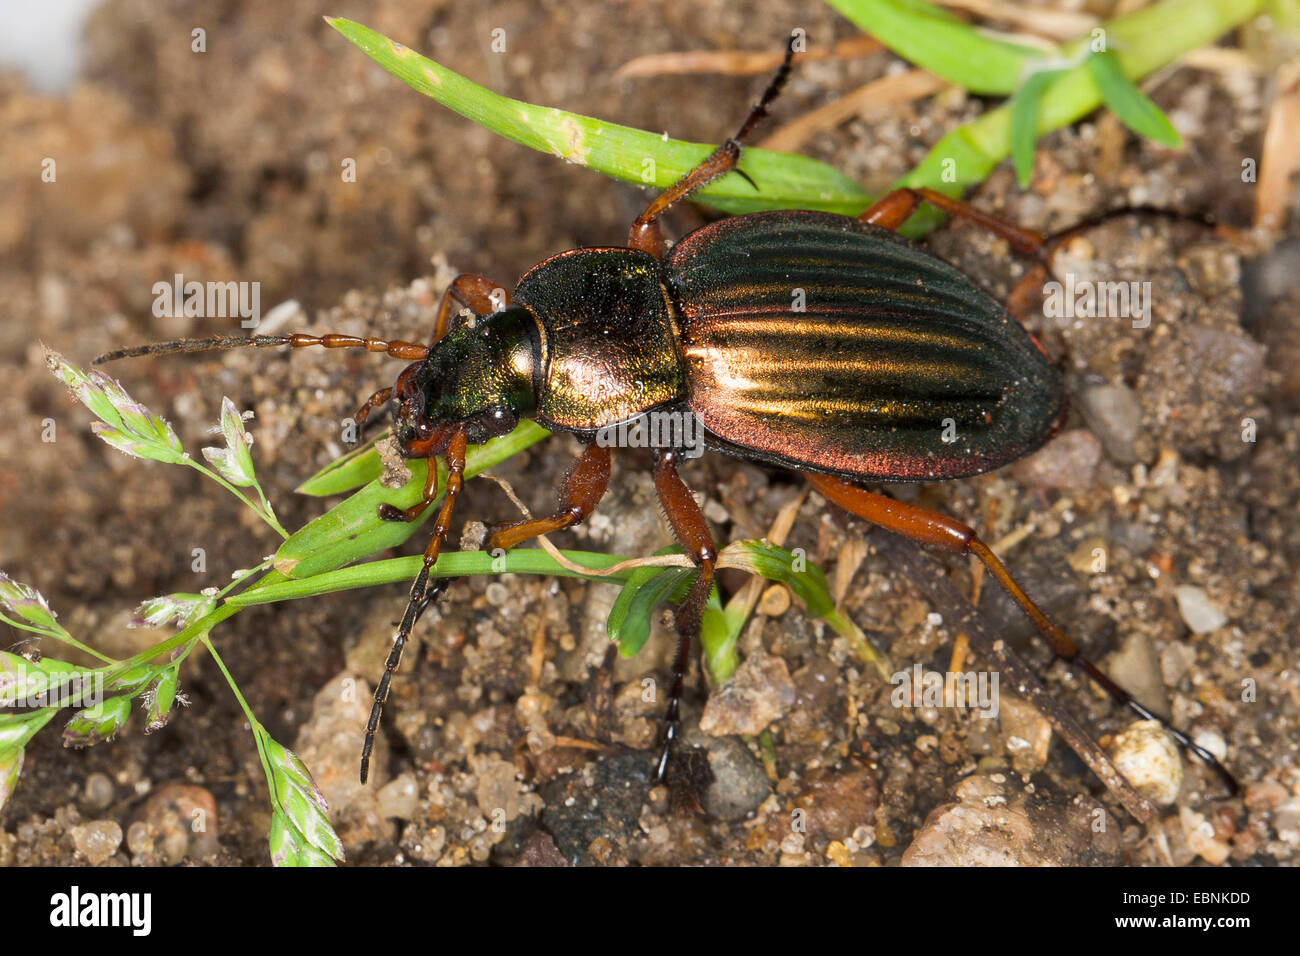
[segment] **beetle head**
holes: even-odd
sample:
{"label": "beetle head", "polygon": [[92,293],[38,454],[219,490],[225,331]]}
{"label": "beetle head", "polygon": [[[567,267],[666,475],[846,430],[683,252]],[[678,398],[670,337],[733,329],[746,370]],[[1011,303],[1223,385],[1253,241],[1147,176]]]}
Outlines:
{"label": "beetle head", "polygon": [[426,359],[406,367],[394,386],[394,431],[403,457],[426,457],[444,452],[452,434],[463,429],[470,444],[479,444],[513,429],[520,418],[530,416],[536,408],[536,377],[541,367],[539,335],[536,322],[528,308],[515,306],[454,328],[436,344]]}

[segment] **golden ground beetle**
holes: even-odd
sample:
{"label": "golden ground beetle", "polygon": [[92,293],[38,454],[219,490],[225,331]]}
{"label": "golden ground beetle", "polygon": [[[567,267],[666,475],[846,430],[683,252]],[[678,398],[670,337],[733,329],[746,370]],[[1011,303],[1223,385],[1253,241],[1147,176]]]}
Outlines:
{"label": "golden ground beetle", "polygon": [[[923,201],[986,227],[1036,263],[1011,299],[1044,278],[1051,255],[1062,241],[1097,223],[1102,216],[1049,237],[999,220],[929,189],[899,189],[883,197],[855,219],[822,212],[779,211],[736,216],[699,228],[668,249],[659,220],[671,206],[737,167],[744,138],[762,120],[789,77],[794,49],[790,43],[782,66],[736,134],[652,203],[632,224],[626,247],[576,249],[553,256],[526,273],[505,302],[494,296],[498,284],[480,275],[460,274],[442,296],[430,344],[335,334],[224,336],[147,345],[99,356],[95,363],[142,354],[260,346],[358,348],[412,361],[392,386],[373,393],[356,415],[358,423],[390,402],[399,449],[405,458],[446,458],[446,493],[373,702],[359,772],[365,783],[373,740],[394,673],[415,622],[450,579],[429,577],[448,532],[469,446],[509,432],[522,417],[577,436],[586,448],[564,481],[554,515],[495,526],[486,546],[505,549],[583,521],[603,498],[610,472],[609,448],[594,439],[599,429],[658,413],[694,414],[710,448],[802,472],[823,496],[861,518],[925,544],[976,556],[1033,622],[1060,658],[1073,662],[1117,700],[1146,719],[1159,719],[1101,672],[1040,609],[971,528],[951,517],[865,490],[856,482],[945,480],[980,475],[1007,464],[1042,446],[1062,426],[1067,405],[1059,373],[1037,341],[970,277],[895,233]],[[714,575],[717,551],[705,519],[678,471],[682,448],[654,451],[654,484],[672,529],[699,571],[675,619],[679,639],[657,773],[662,781],[677,732],[684,676]],[[422,500],[409,509],[380,506],[385,520],[414,521],[438,498],[437,468],[431,460]],[[1235,781],[1213,755],[1167,724],[1171,734],[1236,788]],[[477,314],[474,322],[455,322],[453,304]],[[958,441],[942,440],[944,421],[955,424]]]}

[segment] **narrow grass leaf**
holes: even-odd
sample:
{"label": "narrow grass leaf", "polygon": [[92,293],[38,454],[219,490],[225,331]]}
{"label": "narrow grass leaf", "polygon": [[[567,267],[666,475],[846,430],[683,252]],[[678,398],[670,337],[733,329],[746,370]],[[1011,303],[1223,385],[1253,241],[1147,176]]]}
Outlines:
{"label": "narrow grass leaf", "polygon": [[1052,80],[1064,71],[1053,70],[1032,72],[1016,92],[1011,102],[1011,150],[1014,168],[1020,188],[1028,188],[1032,178],[1039,112],[1043,93]]}
{"label": "narrow grass leaf", "polygon": [[[671,567],[667,568],[646,567],[635,569],[615,600],[608,615],[606,624],[608,637],[618,645],[620,656],[630,659],[641,650],[650,633],[653,613],[677,591],[682,590],[698,573],[695,569]],[[655,554],[680,553],[680,546],[660,550]]]}
{"label": "narrow grass leaf", "polygon": [[[437,511],[437,507],[429,507],[419,521],[409,523],[384,521],[378,517],[377,508],[380,503],[389,503],[403,509],[421,499],[427,468],[425,460],[410,460],[412,478],[400,489],[387,489],[376,479],[289,537],[276,552],[275,568],[284,575],[303,578],[338,568],[403,542]],[[466,477],[472,477],[550,435],[549,431],[527,419],[509,434],[470,449],[467,458]],[[440,488],[445,488],[445,481],[439,481]]]}
{"label": "narrow grass leaf", "polygon": [[360,487],[382,475],[384,466],[374,446],[377,441],[387,438],[391,433],[386,431],[330,463],[304,482],[295,490],[299,493],[319,497],[340,494]]}
{"label": "narrow grass leaf", "polygon": [[1103,101],[1127,127],[1139,135],[1177,149],[1183,145],[1181,138],[1164,112],[1139,89],[1132,79],[1127,76],[1114,53],[1107,51],[1094,54],[1087,59],[1086,66]]}
{"label": "narrow grass leaf", "polygon": [[972,92],[988,95],[1007,95],[1017,87],[1026,61],[1042,54],[1039,50],[992,37],[953,17],[948,11],[920,0],[828,0],[829,4],[861,29],[910,62]]}
{"label": "narrow grass leaf", "polygon": [[[603,122],[594,118],[502,97],[359,23],[339,18],[327,18],[327,22],[387,71],[415,89],[500,136],[628,182],[665,189],[708,157],[714,146],[670,140],[661,134]],[[741,160],[742,169],[757,188],[740,175],[725,175],[693,195],[692,200],[734,214],[785,208],[812,209],[856,215],[870,203],[871,197],[857,184],[833,168],[812,158],[748,148]]]}

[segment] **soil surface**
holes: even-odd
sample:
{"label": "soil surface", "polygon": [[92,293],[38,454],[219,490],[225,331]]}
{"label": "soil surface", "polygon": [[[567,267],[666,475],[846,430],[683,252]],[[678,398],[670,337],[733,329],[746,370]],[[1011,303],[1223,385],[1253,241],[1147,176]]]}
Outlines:
{"label": "soil surface", "polygon": [[[1244,247],[1192,221],[1114,218],[1066,246],[1055,269],[1083,281],[1149,281],[1150,322],[1029,314],[1024,320],[1064,370],[1073,405],[1064,433],[1033,457],[980,479],[887,490],[967,520],[1089,656],[1226,761],[1244,788],[1231,798],[1211,771],[1139,728],[1089,681],[1053,659],[1004,595],[963,560],[943,558],[946,572],[1088,732],[1133,766],[1162,801],[1155,819],[1140,825],[1029,707],[1004,686],[996,720],[960,708],[894,706],[894,688],[797,600],[766,593],[742,640],[742,709],[771,714],[768,762],[757,738],[700,732],[707,688],[695,662],[685,703],[686,747],[673,788],[651,785],[662,703],[643,699],[647,676],[666,686],[674,638],[662,619],[636,659],[613,658],[603,632],[615,587],[539,577],[462,579],[420,623],[386,708],[371,786],[354,783],[364,713],[406,596],[402,584],[243,611],[213,631],[215,643],[261,723],[305,760],[327,797],[350,864],[907,864],[987,862],[1139,865],[1290,865],[1300,846],[1300,678],[1294,663],[1300,602],[1300,305],[1297,242]],[[856,35],[828,6],[772,0],[594,2],[357,0],[341,11],[309,2],[169,4],[108,0],[88,22],[86,79],[64,98],[34,96],[17,76],[0,76],[0,349],[8,370],[0,416],[0,569],[41,590],[72,634],[120,659],[164,636],[125,626],[135,605],[151,596],[218,586],[276,549],[277,537],[227,493],[189,470],[126,458],[90,433],[90,416],[45,369],[40,342],[77,361],[132,343],[236,330],[205,319],[154,318],[152,285],[171,279],[260,281],[262,312],[292,297],[303,310],[288,326],[425,340],[439,293],[458,271],[485,273],[507,286],[543,257],[574,246],[619,244],[649,194],[497,138],[391,79],[320,20],[322,12],[347,14],[504,94],[702,142],[733,130],[765,77],[712,75],[617,79],[614,71],[637,56],[679,50],[771,48],[794,25],[822,44]],[[66,751],[55,720],[29,744],[21,779],[0,815],[0,864],[269,863],[267,787],[244,716],[212,658],[195,651],[181,673],[189,705],[151,735],[139,710],[114,741]],[[1256,186],[1241,181],[1242,159],[1260,156],[1271,87],[1267,72],[1168,70],[1150,90],[1187,140],[1178,152],[1136,138],[1102,115],[1042,140],[1028,191],[1003,167],[968,198],[981,209],[1049,233],[1119,204],[1160,205],[1248,228]],[[342,452],[341,422],[400,366],[364,354],[248,352],[144,359],[111,368],[134,397],[172,422],[191,453],[211,443],[223,395],[251,411],[256,470],[285,527],[298,528],[331,504],[293,490]],[[843,608],[897,669],[949,670],[956,634],[877,549],[882,537],[808,494],[786,541],[824,569]],[[994,104],[950,91],[818,133],[803,149],[878,192],[919,161],[943,133]],[[762,536],[804,486],[795,476],[718,455],[684,468],[719,542]],[[587,525],[553,538],[561,546],[639,557],[670,543],[643,450],[618,453],[608,497]],[[889,52],[800,65],[769,130],[901,67]],[[932,234],[929,246],[1004,297],[1025,270],[1004,242],[960,223]],[[558,435],[494,468],[535,512],[547,512],[578,444]],[[517,511],[491,481],[469,481],[455,523],[514,519]],[[669,217],[675,237],[706,221],[708,212],[688,206]],[[41,158],[57,158],[57,183],[39,182]],[[194,27],[206,28],[206,53],[190,51]],[[748,579],[722,574],[724,599]],[[505,29],[506,54],[491,51],[494,29]],[[344,160],[356,160],[357,183],[339,176]],[[973,651],[961,670],[989,668]],[[1288,235],[1300,235],[1294,193]]]}

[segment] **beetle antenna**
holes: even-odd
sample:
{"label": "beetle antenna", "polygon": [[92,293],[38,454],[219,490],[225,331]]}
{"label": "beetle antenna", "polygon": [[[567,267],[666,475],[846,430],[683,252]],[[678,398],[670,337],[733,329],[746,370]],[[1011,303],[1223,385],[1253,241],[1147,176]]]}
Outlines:
{"label": "beetle antenna", "polygon": [[429,346],[411,342],[331,333],[319,336],[301,333],[279,335],[221,335],[204,338],[187,338],[132,347],[103,354],[92,360],[95,365],[119,359],[166,353],[191,353],[226,350],[242,347],[264,348],[282,346],[297,348],[316,346],[327,348],[363,348],[372,353],[382,353],[397,358],[419,361],[428,357]]}

